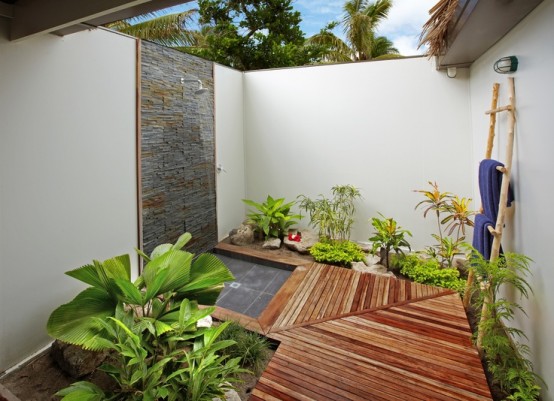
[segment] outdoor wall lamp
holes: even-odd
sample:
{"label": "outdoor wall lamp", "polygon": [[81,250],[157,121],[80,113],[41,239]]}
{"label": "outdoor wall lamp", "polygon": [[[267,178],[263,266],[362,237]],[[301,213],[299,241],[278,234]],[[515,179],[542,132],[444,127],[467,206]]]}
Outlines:
{"label": "outdoor wall lamp", "polygon": [[455,67],[448,67],[446,73],[449,78],[455,78],[457,74],[457,68]]}
{"label": "outdoor wall lamp", "polygon": [[518,65],[518,60],[516,56],[510,56],[501,58],[494,63],[494,71],[501,74],[513,73],[513,72],[517,71]]}

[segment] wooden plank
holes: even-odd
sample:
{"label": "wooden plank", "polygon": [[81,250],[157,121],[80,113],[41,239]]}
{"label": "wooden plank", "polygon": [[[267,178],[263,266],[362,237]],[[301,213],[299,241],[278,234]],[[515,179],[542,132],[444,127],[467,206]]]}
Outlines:
{"label": "wooden plank", "polygon": [[288,266],[295,266],[308,265],[313,263],[309,260],[297,257],[273,253],[270,251],[262,251],[253,249],[246,247],[237,246],[226,242],[220,242],[213,248],[217,251],[223,251],[222,254],[232,253],[250,258],[258,259],[260,261],[268,261]]}
{"label": "wooden plank", "polygon": [[260,325],[265,334],[266,334],[283,311],[287,303],[303,281],[308,271],[307,266],[298,266],[292,273],[287,280],[272,299],[266,308],[261,314],[258,319]]}
{"label": "wooden plank", "polygon": [[[286,345],[302,343],[313,348],[320,354],[327,354],[335,360],[341,358],[349,364],[354,364],[362,377],[367,377],[373,375],[375,371],[383,373],[397,383],[405,383],[415,388],[429,390],[433,396],[429,396],[426,400],[441,400],[445,399],[452,400],[491,400],[486,396],[475,394],[470,391],[459,389],[442,381],[426,377],[382,362],[377,354],[367,353],[365,347],[358,349],[349,344],[345,345],[331,335],[326,336],[319,333],[314,333],[311,327],[292,330],[281,334],[281,339]],[[392,388],[396,388],[393,383]]]}
{"label": "wooden plank", "polygon": [[[240,323],[240,325],[251,331],[264,335],[266,334],[262,327],[260,325],[257,319],[250,317],[228,309],[216,306],[214,313],[212,313],[212,316],[217,319],[223,321],[234,321]],[[200,304],[199,308],[203,309],[208,306],[201,306]]]}
{"label": "wooden plank", "polygon": [[277,319],[275,323],[270,330],[270,332],[282,326],[286,326],[285,321],[287,319],[289,319],[289,315],[293,314],[299,305],[302,300],[302,298],[307,291],[306,290],[307,286],[311,285],[311,283],[319,274],[321,269],[321,265],[314,264],[310,266],[309,265],[307,274],[304,277],[294,293],[285,306],[282,313]]}
{"label": "wooden plank", "polygon": [[[369,392],[373,387],[381,390],[385,393],[390,393],[401,399],[408,400],[427,400],[434,396],[436,399],[436,391],[425,386],[419,387],[414,386],[414,382],[399,380],[392,372],[355,359],[350,357],[349,353],[326,346],[321,347],[319,342],[315,345],[302,341],[292,341],[286,345],[289,348],[295,350],[297,354],[305,354],[309,355],[310,361],[314,367],[316,372],[340,372],[341,377],[347,378],[352,377],[356,385]],[[449,397],[440,397],[440,399],[451,400],[456,400]]]}
{"label": "wooden plank", "polygon": [[351,276],[349,287],[351,289],[345,303],[344,309],[349,312],[352,311],[353,304],[355,296],[357,291],[357,287],[361,276],[361,273],[357,272],[354,272]]}

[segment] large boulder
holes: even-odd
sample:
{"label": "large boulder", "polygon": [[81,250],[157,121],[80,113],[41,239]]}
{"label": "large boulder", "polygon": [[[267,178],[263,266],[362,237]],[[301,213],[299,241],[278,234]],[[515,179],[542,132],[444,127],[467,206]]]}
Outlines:
{"label": "large boulder", "polygon": [[102,364],[108,355],[108,351],[96,352],[85,350],[78,346],[69,344],[56,340],[51,347],[51,355],[61,369],[73,378],[77,379],[94,372],[96,368]]}
{"label": "large boulder", "polygon": [[254,231],[251,225],[242,224],[239,228],[231,231],[229,237],[232,244],[240,246],[243,246],[251,244],[254,242]]}
{"label": "large boulder", "polygon": [[319,241],[319,236],[315,232],[308,230],[301,230],[301,238],[300,242],[289,240],[286,235],[283,241],[284,245],[288,248],[302,254],[308,254],[310,249],[313,245]]}

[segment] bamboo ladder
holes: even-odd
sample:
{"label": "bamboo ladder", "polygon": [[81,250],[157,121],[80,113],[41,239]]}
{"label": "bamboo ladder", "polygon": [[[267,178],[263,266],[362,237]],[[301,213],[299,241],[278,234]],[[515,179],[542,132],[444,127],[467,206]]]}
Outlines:
{"label": "bamboo ladder", "polygon": [[[493,89],[493,96],[491,104],[491,109],[486,112],[490,117],[487,147],[485,158],[489,159],[491,158],[496,126],[496,114],[501,112],[508,111],[508,127],[506,153],[504,167],[497,167],[503,173],[501,186],[499,210],[495,226],[495,228],[489,227],[489,230],[493,236],[493,241],[490,260],[496,260],[499,256],[504,223],[506,214],[509,186],[511,174],[516,120],[515,94],[514,77],[508,77],[509,93],[509,104],[501,107],[497,107],[498,100],[499,84],[494,82]],[[466,309],[469,305],[471,294],[471,287],[475,279],[473,269],[470,269],[464,295],[463,303]],[[481,316],[481,321],[485,320],[488,315],[488,305],[492,300],[492,294],[487,293],[483,305]],[[477,341],[477,347],[481,351],[483,333],[479,330]]]}

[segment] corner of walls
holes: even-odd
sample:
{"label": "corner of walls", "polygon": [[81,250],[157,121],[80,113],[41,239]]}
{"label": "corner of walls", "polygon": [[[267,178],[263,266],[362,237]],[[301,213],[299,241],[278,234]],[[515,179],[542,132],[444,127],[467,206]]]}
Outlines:
{"label": "corner of walls", "polygon": [[[550,346],[554,323],[554,271],[551,267],[552,260],[550,227],[554,226],[554,217],[551,200],[554,196],[554,188],[546,183],[551,182],[551,172],[554,168],[552,153],[554,138],[551,134],[551,116],[554,105],[552,73],[550,67],[554,62],[551,39],[554,35],[554,0],[545,0],[500,41],[476,61],[471,68],[471,90],[474,148],[483,143],[488,129],[488,118],[483,118],[483,112],[490,107],[492,82],[500,82],[499,106],[508,104],[507,82],[506,76],[496,74],[493,70],[493,63],[501,57],[515,55],[519,60],[518,71],[514,73],[516,94],[516,120],[515,143],[512,173],[512,182],[515,192],[515,199],[510,218],[506,221],[505,236],[503,243],[505,250],[524,254],[533,259],[531,274],[527,279],[534,291],[529,300],[515,300],[522,304],[528,316],[518,315],[512,324],[526,332],[528,340],[520,339],[530,346],[534,368],[546,381],[550,389],[543,389],[542,400],[554,401],[554,349]],[[495,146],[498,159],[503,162],[506,142],[507,122],[506,112],[498,116]]]}
{"label": "corner of walls", "polygon": [[232,229],[238,227],[244,218],[245,208],[242,199],[246,197],[245,133],[244,126],[244,73],[221,65],[216,64],[214,68],[215,83],[216,157],[216,164],[221,165],[222,169],[217,175],[217,204],[218,240],[224,239]]}

